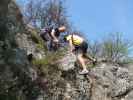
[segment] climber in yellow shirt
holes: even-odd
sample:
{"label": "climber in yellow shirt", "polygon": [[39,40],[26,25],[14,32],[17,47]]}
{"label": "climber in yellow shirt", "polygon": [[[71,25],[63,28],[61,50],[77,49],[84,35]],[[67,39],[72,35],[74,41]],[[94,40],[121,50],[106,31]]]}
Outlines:
{"label": "climber in yellow shirt", "polygon": [[[65,42],[69,42],[69,44],[71,52],[74,52],[74,50],[76,55],[77,53],[77,58],[83,69],[80,73],[79,71],[79,74],[87,74],[88,72],[85,62],[85,60],[88,59],[88,57],[86,58],[87,48],[88,50],[88,45],[86,41],[84,40],[85,39],[80,36],[73,33],[73,34],[68,35],[64,36],[64,40]],[[94,59],[90,57],[89,56],[89,59],[94,60],[96,59]]]}

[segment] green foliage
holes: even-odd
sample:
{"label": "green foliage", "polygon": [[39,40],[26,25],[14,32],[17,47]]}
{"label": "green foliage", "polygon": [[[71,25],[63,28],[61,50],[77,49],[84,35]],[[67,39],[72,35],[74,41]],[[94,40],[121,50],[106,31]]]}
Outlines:
{"label": "green foliage", "polygon": [[51,52],[47,53],[45,57],[43,59],[37,60],[33,60],[33,64],[36,65],[46,66],[47,65],[56,64],[58,60],[62,58],[65,54],[65,49],[61,50],[56,51],[58,52]]}
{"label": "green foliage", "polygon": [[41,39],[37,33],[37,31],[35,30],[30,30],[32,40],[36,43],[42,42],[40,41]]}
{"label": "green foliage", "polygon": [[40,36],[38,34],[37,30],[32,30],[30,31],[31,37],[31,39],[36,43],[37,47],[38,48],[42,50],[46,51],[47,48],[45,44],[44,43],[44,42]]}
{"label": "green foliage", "polygon": [[129,44],[130,43],[125,43],[127,42],[123,40],[122,35],[121,33],[115,33],[117,34],[112,34],[107,38],[103,41],[103,54],[105,55],[106,59],[116,62],[120,61],[120,59],[128,55],[129,52],[128,51],[129,46],[128,48]]}
{"label": "green foliage", "polygon": [[[103,39],[101,43],[97,42],[93,43],[95,44],[90,44],[89,47],[90,54],[96,57],[106,59],[106,61],[117,62],[117,63],[122,62],[120,63],[124,62],[123,63],[126,61],[128,62],[130,51],[130,49],[132,46],[131,42],[124,40],[122,36],[122,33],[113,33],[115,34],[110,34],[104,39]],[[130,60],[131,62],[131,59]]]}

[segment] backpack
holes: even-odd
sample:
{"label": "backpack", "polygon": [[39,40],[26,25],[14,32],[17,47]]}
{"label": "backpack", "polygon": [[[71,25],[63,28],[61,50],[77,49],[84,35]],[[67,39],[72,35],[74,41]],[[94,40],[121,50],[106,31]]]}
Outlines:
{"label": "backpack", "polygon": [[53,28],[51,27],[46,27],[42,29],[41,28],[40,37],[45,41],[49,41],[50,39],[50,32],[51,32]]}
{"label": "backpack", "polygon": [[83,36],[82,36],[79,34],[72,33],[71,35],[73,36],[71,36],[72,44],[74,44],[74,35],[76,35],[84,39]]}

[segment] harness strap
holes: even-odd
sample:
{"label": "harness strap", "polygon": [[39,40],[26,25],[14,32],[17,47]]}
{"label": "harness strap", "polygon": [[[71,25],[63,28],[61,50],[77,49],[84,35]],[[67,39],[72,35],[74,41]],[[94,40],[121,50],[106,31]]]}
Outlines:
{"label": "harness strap", "polygon": [[73,46],[74,44],[74,40],[73,36],[74,34],[72,32],[72,38],[71,36],[72,42]]}

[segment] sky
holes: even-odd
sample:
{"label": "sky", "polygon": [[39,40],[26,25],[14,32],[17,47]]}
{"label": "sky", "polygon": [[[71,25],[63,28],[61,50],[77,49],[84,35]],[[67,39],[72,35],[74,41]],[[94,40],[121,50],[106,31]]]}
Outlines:
{"label": "sky", "polygon": [[133,0],[66,0],[66,6],[69,18],[69,19],[78,30],[82,31],[89,40],[98,40],[103,39],[103,37],[110,33],[120,32],[123,33],[123,36],[125,39],[132,40],[133,34]]}
{"label": "sky", "polygon": [[[133,11],[132,13],[133,7],[133,0],[64,0],[66,5],[68,18],[71,22],[75,28],[84,33],[88,40],[100,40],[102,39],[110,33],[120,32],[123,33],[124,38],[130,40],[132,40],[133,34],[133,28],[132,30],[133,22]],[[27,0],[17,0],[17,1],[22,4]]]}

